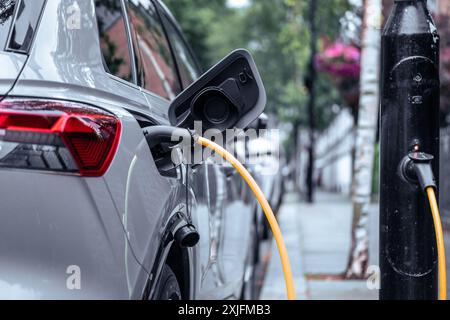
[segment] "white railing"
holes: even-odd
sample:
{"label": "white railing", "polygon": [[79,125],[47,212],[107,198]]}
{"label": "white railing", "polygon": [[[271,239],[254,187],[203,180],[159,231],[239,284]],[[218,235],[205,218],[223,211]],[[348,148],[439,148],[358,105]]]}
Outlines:
{"label": "white railing", "polygon": [[354,126],[354,121],[349,109],[343,109],[334,120],[327,130],[320,135],[317,139],[316,154],[316,162],[317,182],[319,186],[326,190],[340,192],[346,194],[350,194],[352,181],[353,152],[355,143]]}

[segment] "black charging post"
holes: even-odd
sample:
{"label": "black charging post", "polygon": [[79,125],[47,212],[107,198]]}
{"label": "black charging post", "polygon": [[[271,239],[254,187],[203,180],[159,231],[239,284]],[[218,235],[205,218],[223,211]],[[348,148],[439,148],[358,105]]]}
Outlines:
{"label": "black charging post", "polygon": [[395,0],[393,10],[386,25],[382,38],[382,59],[381,138],[380,225],[380,257],[381,283],[380,300],[401,299],[437,299],[437,260],[435,236],[429,204],[420,184],[409,180],[402,171],[402,165],[415,154],[430,156],[431,167],[435,177],[439,177],[439,37],[433,20],[427,8],[426,0]]}

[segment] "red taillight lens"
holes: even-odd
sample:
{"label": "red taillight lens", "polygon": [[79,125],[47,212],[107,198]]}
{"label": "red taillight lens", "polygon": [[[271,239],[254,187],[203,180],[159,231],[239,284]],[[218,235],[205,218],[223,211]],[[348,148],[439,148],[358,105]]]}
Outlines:
{"label": "red taillight lens", "polygon": [[93,107],[68,102],[35,100],[8,99],[0,102],[0,167],[31,169],[77,173],[84,176],[102,176],[108,168],[114,156],[120,137],[121,128],[119,119],[111,114]]}

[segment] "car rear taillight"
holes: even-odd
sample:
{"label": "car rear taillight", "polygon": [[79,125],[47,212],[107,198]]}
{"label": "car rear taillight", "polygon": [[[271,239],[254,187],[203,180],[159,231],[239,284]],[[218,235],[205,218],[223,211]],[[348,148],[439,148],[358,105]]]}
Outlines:
{"label": "car rear taillight", "polygon": [[119,142],[121,127],[119,119],[113,115],[97,108],[81,104],[68,102],[38,100],[6,99],[0,102],[0,167],[30,169],[71,173],[94,177],[102,176],[107,170],[113,158]]}

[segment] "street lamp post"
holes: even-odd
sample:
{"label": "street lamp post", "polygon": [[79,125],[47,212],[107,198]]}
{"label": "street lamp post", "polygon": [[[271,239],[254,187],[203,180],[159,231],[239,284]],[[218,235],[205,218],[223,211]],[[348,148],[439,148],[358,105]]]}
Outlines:
{"label": "street lamp post", "polygon": [[309,0],[310,38],[311,36],[310,45],[310,59],[308,67],[308,72],[306,81],[306,86],[309,92],[308,111],[309,135],[309,149],[308,147],[309,161],[307,171],[306,183],[307,187],[307,203],[313,203],[314,199],[314,183],[313,179],[314,171],[314,165],[315,149],[314,150],[315,139],[315,85],[317,74],[315,66],[315,58],[317,51],[317,29],[316,22],[317,4],[318,0]]}

